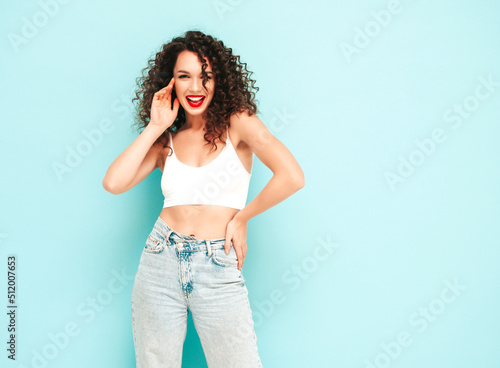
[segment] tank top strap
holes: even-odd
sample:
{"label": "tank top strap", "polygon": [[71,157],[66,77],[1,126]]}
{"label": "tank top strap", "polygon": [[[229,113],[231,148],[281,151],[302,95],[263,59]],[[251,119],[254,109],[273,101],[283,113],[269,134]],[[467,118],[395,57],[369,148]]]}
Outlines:
{"label": "tank top strap", "polygon": [[169,136],[169,146],[172,150],[173,151],[172,139],[171,132],[168,132]]}

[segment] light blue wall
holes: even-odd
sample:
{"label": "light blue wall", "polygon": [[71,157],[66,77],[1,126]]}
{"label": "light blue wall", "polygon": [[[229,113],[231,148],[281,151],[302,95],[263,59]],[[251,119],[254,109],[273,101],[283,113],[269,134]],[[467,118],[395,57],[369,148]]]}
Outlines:
{"label": "light blue wall", "polygon": [[[496,367],[500,365],[499,229],[500,211],[500,69],[500,2],[496,1],[288,1],[67,1],[43,0],[4,3],[0,24],[1,116],[0,154],[2,165],[0,242],[1,367],[121,367],[135,367],[130,311],[131,289],[144,242],[162,207],[159,170],[124,195],[114,196],[100,186],[108,166],[138,135],[131,129],[132,113],[130,101],[140,70],[163,43],[193,27],[218,37],[245,61],[257,81],[260,118],[297,158],[306,175],[306,187],[248,223],[248,255],[243,269],[254,314],[260,354],[265,367],[440,368]],[[7,360],[7,254],[17,255],[17,361]],[[207,365],[191,320],[184,349],[184,367],[203,367]],[[273,175],[256,157],[248,200],[253,199]],[[88,154],[62,175],[57,176],[53,165],[66,164],[68,150],[88,150]],[[89,145],[85,133],[101,128],[101,139]],[[112,294],[108,285],[118,279],[120,289]],[[30,30],[26,22],[39,24]]]}

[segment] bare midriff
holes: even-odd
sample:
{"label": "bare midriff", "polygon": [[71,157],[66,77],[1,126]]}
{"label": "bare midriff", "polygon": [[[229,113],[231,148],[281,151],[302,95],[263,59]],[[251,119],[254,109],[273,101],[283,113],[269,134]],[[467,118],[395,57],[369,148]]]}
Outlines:
{"label": "bare midriff", "polygon": [[177,205],[163,208],[160,214],[160,218],[173,230],[181,234],[188,235],[201,239],[207,239],[224,238],[225,236],[227,225],[234,215],[241,210],[238,209],[214,205]]}

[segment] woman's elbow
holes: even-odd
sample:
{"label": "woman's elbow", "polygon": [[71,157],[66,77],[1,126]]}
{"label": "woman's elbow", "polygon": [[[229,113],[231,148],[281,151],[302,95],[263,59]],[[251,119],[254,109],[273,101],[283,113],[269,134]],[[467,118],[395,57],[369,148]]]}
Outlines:
{"label": "woman's elbow", "polygon": [[296,179],[293,180],[295,187],[296,185],[297,190],[302,189],[305,185],[305,178],[303,172],[302,174],[294,178]]}
{"label": "woman's elbow", "polygon": [[102,185],[104,189],[108,192],[112,194],[118,195],[119,194],[123,192],[118,189],[113,183],[106,179],[105,178],[102,182]]}
{"label": "woman's elbow", "polygon": [[290,180],[294,187],[298,190],[304,187],[305,185],[305,177],[303,171],[300,169],[298,169],[298,170],[291,174],[290,173],[291,179],[292,180]]}

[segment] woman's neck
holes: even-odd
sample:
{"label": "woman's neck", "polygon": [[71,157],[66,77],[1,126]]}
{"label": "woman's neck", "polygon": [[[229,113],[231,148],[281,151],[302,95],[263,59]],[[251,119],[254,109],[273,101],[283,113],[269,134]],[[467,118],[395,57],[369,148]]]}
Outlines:
{"label": "woman's neck", "polygon": [[183,127],[183,131],[185,129],[190,129],[193,131],[200,131],[204,130],[206,124],[206,120],[200,115],[192,116],[188,115],[187,117],[186,115],[186,122]]}

